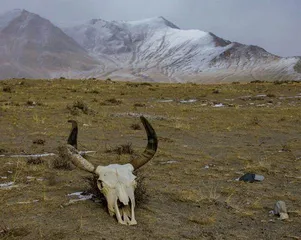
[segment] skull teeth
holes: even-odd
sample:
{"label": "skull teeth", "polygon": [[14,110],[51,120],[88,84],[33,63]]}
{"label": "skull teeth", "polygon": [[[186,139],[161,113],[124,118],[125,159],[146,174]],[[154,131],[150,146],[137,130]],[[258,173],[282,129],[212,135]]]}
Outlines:
{"label": "skull teeth", "polygon": [[117,200],[115,204],[115,209],[116,217],[119,223],[126,225],[133,225],[137,224],[136,220],[135,219],[133,207],[133,205],[131,201],[131,206],[127,205],[124,205]]}

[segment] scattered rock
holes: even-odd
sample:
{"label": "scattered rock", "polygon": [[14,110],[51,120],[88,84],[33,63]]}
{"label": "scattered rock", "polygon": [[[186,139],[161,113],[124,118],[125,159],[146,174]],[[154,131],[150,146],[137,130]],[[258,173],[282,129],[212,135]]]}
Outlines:
{"label": "scattered rock", "polygon": [[225,107],[226,106],[222,103],[217,103],[219,104],[215,104],[213,107],[217,108],[221,107]]}
{"label": "scattered rock", "polygon": [[277,201],[275,204],[273,212],[274,215],[278,215],[280,220],[285,220],[289,218],[287,211],[287,209],[286,205],[284,201]]}
{"label": "scattered rock", "polygon": [[162,162],[160,163],[162,164],[173,164],[179,162],[176,160],[168,160],[170,161]]}
{"label": "scattered rock", "polygon": [[181,100],[178,102],[183,103],[193,103],[197,101],[197,99],[189,99],[187,100]]}
{"label": "scattered rock", "polygon": [[93,195],[94,194],[84,194],[84,192],[77,192],[73,193],[67,194],[67,196],[73,198],[71,199],[70,199],[68,203],[64,203],[62,206],[62,207],[70,205],[80,201],[84,201],[87,200],[92,199]]}
{"label": "scattered rock", "polygon": [[4,183],[0,184],[0,189],[9,189],[13,187],[14,183],[15,182],[6,182],[8,183]]}
{"label": "scattered rock", "polygon": [[241,181],[248,182],[252,183],[256,181],[262,181],[264,180],[264,176],[255,174],[253,173],[246,173],[246,174],[242,176],[237,180]]}
{"label": "scattered rock", "polygon": [[170,102],[174,102],[173,101],[172,99],[161,99],[163,100],[158,100],[158,102],[166,103]]}

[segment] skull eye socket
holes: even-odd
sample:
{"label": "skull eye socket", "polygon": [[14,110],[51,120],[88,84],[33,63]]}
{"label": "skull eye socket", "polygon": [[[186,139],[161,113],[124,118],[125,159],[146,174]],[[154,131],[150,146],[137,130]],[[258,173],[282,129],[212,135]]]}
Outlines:
{"label": "skull eye socket", "polygon": [[101,180],[97,180],[97,185],[100,190],[103,188],[103,182]]}

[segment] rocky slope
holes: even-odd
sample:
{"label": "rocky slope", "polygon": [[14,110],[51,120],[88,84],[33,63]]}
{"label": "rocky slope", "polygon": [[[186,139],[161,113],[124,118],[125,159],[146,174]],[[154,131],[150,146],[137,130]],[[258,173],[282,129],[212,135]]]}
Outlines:
{"label": "rocky slope", "polygon": [[29,78],[48,78],[63,73],[67,75],[68,71],[77,72],[91,70],[97,63],[84,49],[71,38],[65,34],[62,30],[55,26],[49,21],[35,14],[22,10],[15,10],[5,14],[0,17],[0,78],[26,77]]}
{"label": "rocky slope", "polygon": [[100,71],[92,73],[96,76],[109,76],[125,78],[134,78],[158,81],[167,79],[171,81],[228,81],[240,79],[244,77],[245,80],[264,79],[300,79],[300,75],[293,69],[299,58],[281,58],[267,52],[262,48],[255,46],[250,46],[228,41],[218,37],[211,33],[205,32],[198,30],[182,30],[162,17],[158,17],[139,21],[127,22],[114,21],[110,22],[99,19],[92,20],[84,24],[69,28],[63,29],[67,34],[74,39],[94,57],[100,61],[103,68],[103,72]]}
{"label": "rocky slope", "polygon": [[274,55],[257,46],[250,46],[228,41],[218,37],[211,33],[198,30],[182,30],[167,20],[161,17],[128,22],[118,21],[107,21],[99,19],[94,19],[82,24],[61,30],[47,20],[26,11],[17,10],[0,16],[0,79],[14,77],[46,78],[63,76],[70,78],[88,78],[92,77],[149,81],[170,81],[222,82],[260,80],[301,80],[300,58],[296,57],[288,58],[282,58]]}

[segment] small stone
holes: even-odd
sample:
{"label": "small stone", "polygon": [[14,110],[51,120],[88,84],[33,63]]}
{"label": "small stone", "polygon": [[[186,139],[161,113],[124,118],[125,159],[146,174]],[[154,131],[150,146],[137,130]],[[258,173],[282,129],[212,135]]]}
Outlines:
{"label": "small stone", "polygon": [[275,203],[274,210],[275,211],[273,211],[275,215],[279,215],[280,216],[279,219],[281,220],[285,220],[289,218],[287,211],[287,209],[286,205],[284,201],[278,201]]}
{"label": "small stone", "polygon": [[255,181],[262,181],[264,180],[264,176],[252,173],[247,173],[238,179],[240,180],[238,181],[241,181],[253,183]]}

